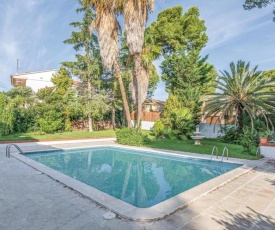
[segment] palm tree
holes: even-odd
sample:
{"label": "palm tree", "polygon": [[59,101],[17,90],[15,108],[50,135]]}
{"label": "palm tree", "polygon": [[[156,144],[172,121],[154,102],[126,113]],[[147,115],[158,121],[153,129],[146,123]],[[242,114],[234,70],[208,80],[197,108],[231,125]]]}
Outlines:
{"label": "palm tree", "polygon": [[[150,90],[154,90],[155,83],[159,81],[159,77],[156,69],[152,61],[156,60],[160,56],[161,52],[161,47],[157,46],[154,41],[153,37],[149,34],[145,33],[144,43],[141,54],[142,61],[141,63],[140,82],[139,82],[142,87],[139,89],[140,95],[140,99],[143,103],[146,98],[148,93],[150,94]],[[122,37],[122,49],[121,47],[122,53],[121,58],[122,62],[125,67],[126,71],[130,74],[132,79],[129,85],[129,88],[132,93],[132,101],[136,104],[137,96],[136,98],[137,93],[137,89],[134,84],[133,77],[134,74],[133,71],[134,56],[130,54],[128,45],[126,43],[126,38]],[[149,89],[149,87],[150,86],[153,88]]]}
{"label": "palm tree", "polygon": [[91,33],[95,28],[98,33],[98,40],[100,48],[100,53],[102,60],[104,68],[110,71],[113,67],[116,73],[118,80],[122,97],[124,109],[128,125],[128,127],[132,127],[130,112],[126,96],[126,94],[122,79],[120,68],[117,59],[119,53],[118,42],[118,33],[120,27],[116,17],[116,12],[118,12],[119,4],[120,6],[120,1],[115,0],[111,1],[103,0],[86,0],[87,4],[90,4],[96,12],[96,16],[91,24],[90,29]]}
{"label": "palm tree", "polygon": [[267,127],[269,123],[273,125],[266,115],[275,110],[275,92],[270,92],[270,87],[275,87],[275,78],[267,77],[263,77],[262,71],[257,71],[257,66],[250,70],[250,64],[240,60],[236,65],[232,62],[230,66],[231,73],[225,70],[221,73],[223,74],[216,81],[217,92],[204,98],[206,105],[204,109],[204,112],[207,117],[220,115],[220,119],[224,118],[228,119],[232,118],[235,113],[235,125],[236,123],[241,130],[243,127],[243,115],[245,114],[250,117],[252,128],[254,127],[253,123],[253,119],[262,115],[265,119]]}
{"label": "palm tree", "polygon": [[142,105],[147,95],[141,90],[148,87],[149,81],[145,78],[144,80],[145,73],[146,71],[142,64],[142,51],[144,42],[145,26],[147,21],[148,13],[149,11],[153,11],[154,4],[154,0],[123,0],[123,5],[124,23],[127,36],[127,42],[129,49],[131,55],[133,55],[135,65],[134,70],[133,81],[133,85],[135,89],[134,93],[134,97],[136,98],[135,102],[136,112],[136,121],[138,125],[142,119]]}

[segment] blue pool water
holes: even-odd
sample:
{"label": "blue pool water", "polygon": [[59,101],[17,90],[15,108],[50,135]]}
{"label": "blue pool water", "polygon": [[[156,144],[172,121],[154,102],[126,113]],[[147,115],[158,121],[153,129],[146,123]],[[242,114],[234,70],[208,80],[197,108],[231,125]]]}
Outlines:
{"label": "blue pool water", "polygon": [[211,179],[236,168],[242,165],[223,163],[199,159],[179,157],[138,150],[129,149],[114,147],[95,147],[91,148],[52,151],[27,154],[28,157],[58,171],[108,194],[133,205],[142,208],[150,207]]}

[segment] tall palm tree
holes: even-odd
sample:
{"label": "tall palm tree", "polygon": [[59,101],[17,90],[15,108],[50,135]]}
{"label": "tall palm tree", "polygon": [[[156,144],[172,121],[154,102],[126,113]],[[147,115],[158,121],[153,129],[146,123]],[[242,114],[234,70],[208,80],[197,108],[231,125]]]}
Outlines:
{"label": "tall palm tree", "polygon": [[[161,47],[155,45],[155,44],[154,40],[150,34],[145,34],[145,36],[143,48],[141,53],[142,63],[141,61],[140,82],[139,81],[140,86],[143,86],[139,89],[140,95],[140,99],[143,103],[144,102],[146,98],[150,83],[154,85],[154,82],[158,81],[159,77],[156,69],[153,63],[153,61],[157,59],[160,56],[161,52]],[[129,49],[127,44],[126,46],[126,40],[125,43],[122,43],[122,49],[124,50],[124,54],[125,58],[122,54],[122,58],[124,58],[124,65],[126,66],[126,69],[130,69],[130,72],[132,79],[134,74],[133,71],[134,56],[133,55],[129,55]],[[137,90],[134,84],[133,80],[130,83],[129,88],[132,93],[132,99],[135,105],[137,102],[137,97],[136,99]]]}
{"label": "tall palm tree", "polygon": [[147,21],[148,13],[149,11],[153,11],[154,4],[154,0],[123,0],[123,5],[124,23],[127,36],[127,42],[131,56],[133,54],[135,66],[134,69],[133,81],[133,85],[135,89],[134,96],[136,98],[135,102],[136,112],[136,121],[138,125],[142,119],[142,104],[146,97],[146,93],[144,98],[144,93],[141,89],[147,88],[149,81],[143,78],[145,71],[142,64],[142,57],[141,55],[144,42],[145,26]]}
{"label": "tall palm tree", "polygon": [[240,60],[236,65],[232,62],[230,66],[231,73],[225,70],[221,73],[223,74],[216,81],[217,92],[204,98],[206,104],[204,111],[206,117],[215,116],[219,115],[221,119],[224,118],[232,118],[235,113],[235,125],[236,123],[241,130],[243,127],[243,115],[247,114],[250,118],[253,129],[253,119],[258,116],[262,115],[266,119],[267,128],[269,123],[273,125],[266,115],[275,110],[275,92],[269,92],[270,87],[275,87],[275,78],[267,77],[269,78],[263,77],[262,72],[257,70],[257,66],[250,70],[250,64]]}
{"label": "tall palm tree", "polygon": [[102,59],[103,65],[107,70],[111,70],[113,66],[116,73],[118,80],[122,97],[124,109],[128,125],[128,127],[132,127],[130,112],[125,90],[122,79],[120,68],[117,59],[119,53],[118,42],[118,33],[120,27],[116,17],[116,11],[117,13],[119,8],[121,1],[116,0],[110,1],[112,0],[86,0],[87,4],[89,4],[93,7],[96,12],[96,16],[90,27],[90,31],[97,30],[98,34],[98,40],[100,48],[100,52]]}

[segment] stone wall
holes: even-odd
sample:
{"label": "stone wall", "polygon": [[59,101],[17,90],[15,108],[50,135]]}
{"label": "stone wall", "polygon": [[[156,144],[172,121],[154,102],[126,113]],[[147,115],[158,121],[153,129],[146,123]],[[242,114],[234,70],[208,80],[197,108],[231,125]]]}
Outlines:
{"label": "stone wall", "polygon": [[219,136],[225,135],[221,133],[221,128],[219,124],[216,125],[207,123],[200,123],[199,127],[200,129],[201,135],[207,138],[216,138]]}
{"label": "stone wall", "polygon": [[[89,130],[89,127],[88,120],[74,120],[76,121],[72,121],[72,130],[74,131]],[[94,122],[94,130],[101,130],[108,129],[112,129],[112,124],[111,120],[106,120],[104,121],[98,121]]]}

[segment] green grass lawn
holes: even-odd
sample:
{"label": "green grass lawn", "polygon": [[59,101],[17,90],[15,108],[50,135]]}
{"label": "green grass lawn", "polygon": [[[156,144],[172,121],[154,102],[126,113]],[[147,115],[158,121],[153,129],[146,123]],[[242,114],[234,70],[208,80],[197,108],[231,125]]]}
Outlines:
{"label": "green grass lawn", "polygon": [[111,137],[115,137],[115,131],[113,130],[104,130],[102,131],[96,131],[89,133],[91,132],[85,131],[78,131],[66,132],[50,134],[42,134],[39,132],[33,132],[17,134],[14,134],[6,136],[1,136],[0,138],[0,142],[6,141],[10,141],[31,140],[41,141],[52,140],[72,139],[89,138],[98,138]]}
{"label": "green grass lawn", "polygon": [[260,158],[260,156],[256,156],[256,147],[255,149],[255,153],[254,155],[250,155],[242,153],[243,149],[242,146],[238,145],[219,142],[215,140],[209,139],[205,139],[201,141],[202,145],[200,146],[195,146],[194,144],[194,140],[188,140],[184,141],[180,140],[160,139],[156,139],[154,143],[145,145],[148,147],[163,149],[180,151],[187,152],[205,154],[211,154],[214,146],[217,146],[219,153],[218,155],[221,156],[223,151],[224,147],[228,147],[229,157],[246,159],[255,160]]}
{"label": "green grass lawn", "polygon": [[[242,151],[242,146],[238,145],[231,144],[219,142],[215,140],[209,139],[205,139],[201,141],[202,146],[195,146],[193,140],[188,140],[184,141],[180,140],[160,139],[155,139],[154,143],[145,145],[148,147],[161,149],[172,150],[195,153],[206,154],[211,154],[214,146],[218,146],[217,147],[219,151],[219,156],[221,156],[224,147],[227,147],[229,151],[229,157],[247,159],[255,160],[260,158],[260,156],[243,154]],[[5,136],[0,137],[0,142],[30,140],[37,141],[58,140],[73,139],[90,138],[94,138],[115,137],[115,130],[104,130],[102,131],[95,131],[91,133],[87,131],[80,131],[66,132],[50,134],[42,134],[39,132],[32,132],[26,133],[16,134]],[[144,134],[149,134],[149,131],[143,131]],[[255,152],[256,154],[256,147]]]}

